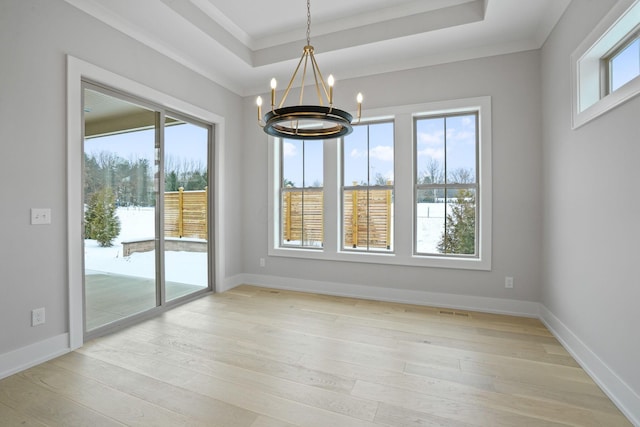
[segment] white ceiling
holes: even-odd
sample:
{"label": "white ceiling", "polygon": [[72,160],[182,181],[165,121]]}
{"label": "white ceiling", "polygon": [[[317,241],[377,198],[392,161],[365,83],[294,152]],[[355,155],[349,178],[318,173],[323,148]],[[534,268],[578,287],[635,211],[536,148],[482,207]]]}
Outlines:
{"label": "white ceiling", "polygon": [[[323,74],[333,73],[337,80],[468,59],[540,48],[571,0],[311,0],[311,43]],[[288,82],[306,43],[307,8],[305,0],[65,0],[78,8],[240,95],[245,96],[268,91],[270,77]]]}

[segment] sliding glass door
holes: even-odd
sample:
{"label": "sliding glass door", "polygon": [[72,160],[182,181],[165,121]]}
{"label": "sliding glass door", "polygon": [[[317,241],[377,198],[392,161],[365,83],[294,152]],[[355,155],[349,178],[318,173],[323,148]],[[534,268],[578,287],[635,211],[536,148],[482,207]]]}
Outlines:
{"label": "sliding glass door", "polygon": [[83,166],[84,236],[84,280],[85,334],[90,336],[126,323],[152,310],[162,309],[167,303],[210,289],[209,270],[209,153],[212,137],[212,127],[92,84],[84,83],[84,133]]}
{"label": "sliding glass door", "polygon": [[165,117],[164,146],[164,249],[166,296],[167,301],[191,294],[207,287],[208,279],[208,206],[209,195],[207,157],[210,136],[207,128],[170,116]]}

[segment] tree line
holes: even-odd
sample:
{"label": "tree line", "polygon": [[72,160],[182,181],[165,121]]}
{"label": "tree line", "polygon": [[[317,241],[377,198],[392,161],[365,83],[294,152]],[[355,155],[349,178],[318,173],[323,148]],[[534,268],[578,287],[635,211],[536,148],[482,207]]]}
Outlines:
{"label": "tree line", "polygon": [[[112,152],[103,151],[96,155],[84,154],[84,202],[86,207],[85,214],[85,238],[94,239],[102,246],[111,246],[113,241],[120,233],[121,225],[115,209],[120,206],[134,206],[138,207],[155,206],[156,198],[154,187],[154,169],[148,159],[126,159]],[[181,186],[186,190],[204,190],[207,186],[207,169],[201,163],[170,158],[165,161],[165,191],[177,191]]]}
{"label": "tree line", "polygon": [[[103,151],[97,154],[84,154],[84,202],[88,203],[92,195],[101,191],[105,188],[109,188],[113,193],[115,206],[155,206],[154,178],[153,173],[154,167],[148,159],[134,158],[126,159],[112,152]],[[206,166],[200,162],[181,159],[168,156],[165,162],[165,191],[176,191],[181,187],[188,191],[203,190],[207,187],[208,177]]]}

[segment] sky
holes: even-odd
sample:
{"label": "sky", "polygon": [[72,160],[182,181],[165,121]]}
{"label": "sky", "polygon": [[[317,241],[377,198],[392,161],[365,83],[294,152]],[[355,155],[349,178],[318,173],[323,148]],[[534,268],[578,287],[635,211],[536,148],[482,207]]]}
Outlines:
{"label": "sky", "polygon": [[474,176],[476,169],[476,125],[475,115],[450,116],[445,118],[424,118],[417,120],[416,126],[417,138],[417,159],[416,163],[419,176],[430,171],[428,166],[430,162],[437,161],[441,169],[446,167],[448,173],[460,169],[470,170]]}
{"label": "sky", "polygon": [[[448,171],[461,168],[469,170],[474,174],[476,167],[476,138],[475,115],[453,116],[446,118],[425,118],[417,120],[417,165],[419,173],[427,170],[427,164],[432,160],[436,160],[443,168],[446,154]],[[386,181],[394,181],[394,126],[392,121],[367,125],[354,126],[354,131],[344,139],[343,147],[344,185],[350,187],[353,183],[374,185],[377,177],[382,177]],[[323,183],[323,158],[322,141],[283,140],[283,179],[294,183],[296,187],[308,187]]]}
{"label": "sky", "polygon": [[640,74],[640,39],[636,39],[636,40],[620,52],[616,57],[612,58],[611,87],[612,91],[617,89]]}
{"label": "sky", "polygon": [[[380,174],[387,180],[394,180],[394,159],[393,122],[386,122],[377,124],[354,126],[354,132],[344,138],[343,150],[345,168],[344,181],[346,185],[352,185],[355,180],[358,184],[375,183],[375,175]],[[321,141],[283,140],[283,179],[294,183],[295,187],[303,187],[316,186],[323,183],[323,146]],[[369,137],[367,141],[367,130],[369,130]]]}

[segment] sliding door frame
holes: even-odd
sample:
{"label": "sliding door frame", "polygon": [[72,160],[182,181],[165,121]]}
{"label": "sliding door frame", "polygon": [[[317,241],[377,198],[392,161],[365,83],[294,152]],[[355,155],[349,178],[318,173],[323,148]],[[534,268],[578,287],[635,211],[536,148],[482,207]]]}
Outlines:
{"label": "sliding door frame", "polygon": [[[83,80],[99,87],[104,87],[141,105],[150,104],[156,112],[156,121],[163,120],[165,113],[183,118],[201,125],[209,126],[208,173],[213,195],[208,202],[208,219],[210,226],[208,230],[208,288],[195,294],[166,303],[163,294],[158,293],[161,304],[148,311],[129,317],[127,321],[135,322],[153,316],[174,306],[197,297],[206,292],[215,291],[220,287],[224,264],[220,247],[221,235],[224,231],[220,226],[222,220],[219,200],[224,197],[219,158],[224,136],[224,118],[186,102],[71,56],[67,56],[67,203],[68,210],[67,233],[67,242],[69,285],[69,349],[80,348],[85,340],[84,325],[84,296],[83,291],[84,261],[82,227],[83,219],[82,199],[83,195],[82,179],[83,161],[82,151],[84,136],[82,106],[84,91]],[[158,187],[158,203],[162,202],[163,181],[160,179]],[[163,257],[164,242],[160,239],[160,248],[158,256]],[[159,167],[163,167],[164,160],[161,151]],[[107,327],[96,329],[103,333],[108,332]],[[120,321],[107,326],[121,327]],[[157,219],[156,230],[163,223]],[[158,209],[156,215],[160,215]]]}

